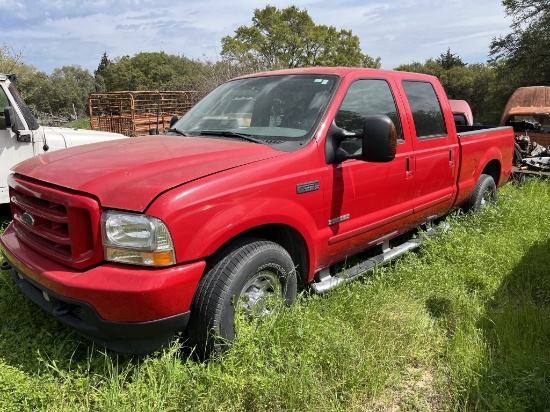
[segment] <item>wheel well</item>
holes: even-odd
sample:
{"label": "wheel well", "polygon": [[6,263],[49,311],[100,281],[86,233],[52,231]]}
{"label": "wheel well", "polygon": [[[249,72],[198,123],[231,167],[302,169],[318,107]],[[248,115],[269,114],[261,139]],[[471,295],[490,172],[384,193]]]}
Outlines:
{"label": "wheel well", "polygon": [[498,160],[491,160],[485,167],[482,172],[482,174],[486,174],[491,176],[495,182],[496,185],[498,186],[500,174],[501,172],[501,166]]}
{"label": "wheel well", "polygon": [[293,228],[285,225],[277,224],[269,224],[256,227],[248,230],[238,235],[237,237],[255,237],[260,238],[274,242],[285,248],[290,255],[296,266],[296,275],[299,287],[305,286],[308,277],[309,265],[308,250],[306,242],[299,232]]}

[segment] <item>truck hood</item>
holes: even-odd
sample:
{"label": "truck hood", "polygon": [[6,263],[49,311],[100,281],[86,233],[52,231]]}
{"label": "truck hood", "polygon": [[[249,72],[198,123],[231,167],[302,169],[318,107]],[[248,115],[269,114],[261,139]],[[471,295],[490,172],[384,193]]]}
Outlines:
{"label": "truck hood", "polygon": [[266,145],[239,141],[205,138],[161,136],[124,139],[86,145],[44,154],[27,160],[16,165],[12,170],[16,173],[73,190],[85,192],[97,197],[103,207],[142,211],[161,193],[169,189],[200,178],[233,168],[284,154]]}
{"label": "truck hood", "polygon": [[124,135],[116,133],[71,128],[42,126],[45,143],[47,143],[51,151],[63,148],[67,148],[77,146],[84,144],[93,143],[116,139],[127,138]]}

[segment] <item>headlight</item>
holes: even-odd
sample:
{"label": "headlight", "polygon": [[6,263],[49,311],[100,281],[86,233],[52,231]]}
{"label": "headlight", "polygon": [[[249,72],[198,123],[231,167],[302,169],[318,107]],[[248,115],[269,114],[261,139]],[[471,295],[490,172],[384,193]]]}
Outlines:
{"label": "headlight", "polygon": [[157,218],[145,215],[114,211],[106,211],[102,213],[101,223],[102,237],[105,259],[109,261],[149,266],[167,266],[175,263],[174,249],[170,234],[165,224]]}

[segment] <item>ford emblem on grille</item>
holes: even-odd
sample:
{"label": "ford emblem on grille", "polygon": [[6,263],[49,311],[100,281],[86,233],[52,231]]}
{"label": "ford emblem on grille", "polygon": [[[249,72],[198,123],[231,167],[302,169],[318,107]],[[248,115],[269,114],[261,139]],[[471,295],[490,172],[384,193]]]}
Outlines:
{"label": "ford emblem on grille", "polygon": [[35,222],[35,220],[33,216],[27,212],[26,212],[22,214],[22,219],[26,224],[30,226],[34,226]]}

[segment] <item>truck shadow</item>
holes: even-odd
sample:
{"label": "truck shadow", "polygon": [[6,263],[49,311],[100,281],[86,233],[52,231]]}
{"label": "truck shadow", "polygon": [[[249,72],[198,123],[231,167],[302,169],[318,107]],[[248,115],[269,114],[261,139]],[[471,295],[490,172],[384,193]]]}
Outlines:
{"label": "truck shadow", "polygon": [[550,404],[550,239],[533,245],[514,269],[503,280],[493,298],[486,304],[484,316],[477,326],[482,332],[486,347],[484,358],[480,363],[480,379],[469,387],[469,401],[481,410],[549,410]]}

